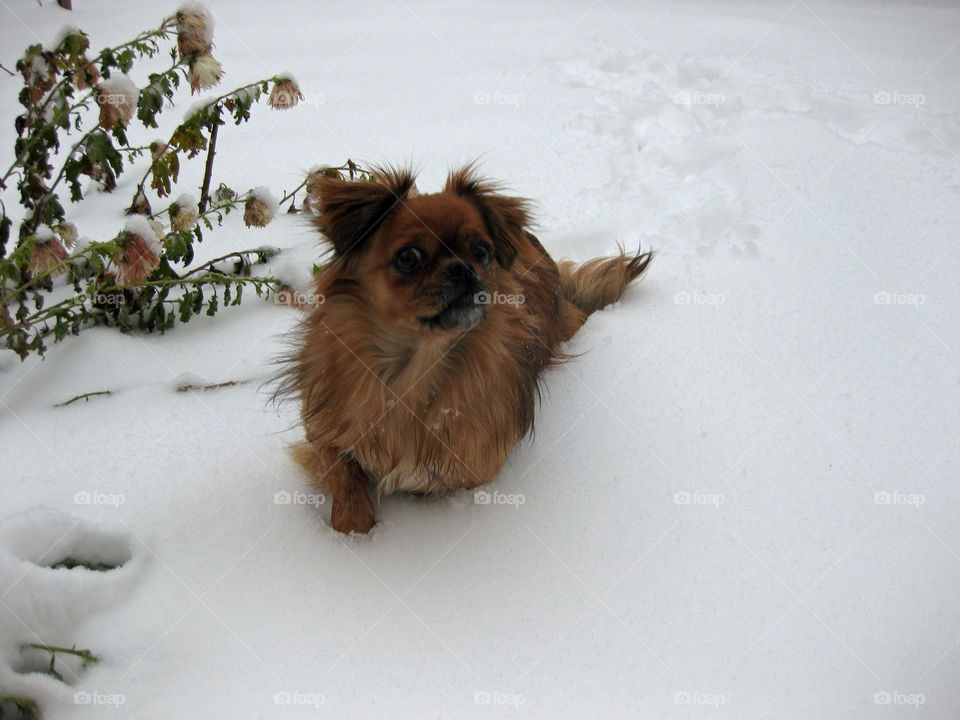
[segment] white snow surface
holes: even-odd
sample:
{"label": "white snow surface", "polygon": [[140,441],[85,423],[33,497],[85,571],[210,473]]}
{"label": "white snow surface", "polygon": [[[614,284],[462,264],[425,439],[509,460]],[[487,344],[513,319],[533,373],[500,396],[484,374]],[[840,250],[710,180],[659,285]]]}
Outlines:
{"label": "white snow surface", "polygon": [[180,194],[175,203],[181,207],[196,210],[197,204],[197,200],[194,194],[186,192]]}
{"label": "white snow surface", "polygon": [[[296,407],[273,408],[266,385],[298,314],[255,298],[156,337],[92,328],[51,348],[44,360],[0,354],[0,693],[35,697],[48,718],[796,718],[955,717],[960,701],[960,324],[960,201],[960,9],[950,2],[492,2],[210,2],[217,23],[216,52],[233,87],[290,68],[308,100],[284,113],[259,105],[248,124],[220,128],[214,176],[237,191],[262,184],[276,194],[296,187],[309,167],[357,161],[413,163],[423,192],[440,188],[447,169],[479,157],[483,172],[536,202],[539,237],[554,256],[581,260],[642,244],[658,251],[645,281],[589,321],[565,349],[576,358],[548,373],[535,435],[516,449],[487,496],[383,497],[371,536],[343,538],[326,527],[330,504],[312,492],[285,447],[299,438]],[[67,20],[89,33],[93,49],[120,42],[175,10],[176,4],[75,0],[73,13],[29,0],[8,0],[0,33],[4,67],[12,67],[26,43],[51,41]],[[197,246],[197,262],[268,243],[309,268],[321,251],[306,219],[282,213],[265,230],[246,229],[238,212]],[[114,237],[142,170],[123,175],[118,190],[67,210],[83,237]],[[42,672],[50,659],[31,642],[89,649],[102,659],[87,667],[60,656],[62,682]],[[0,148],[11,151],[20,80],[2,74]],[[50,567],[66,557],[121,566],[108,572]],[[199,187],[203,161],[184,167],[176,194]],[[161,119],[160,136],[168,136],[179,110]],[[135,66],[132,80],[143,85],[153,67]]]}
{"label": "white snow surface", "polygon": [[38,225],[34,234],[40,241],[47,241],[55,239],[57,236],[48,225],[42,223]]}

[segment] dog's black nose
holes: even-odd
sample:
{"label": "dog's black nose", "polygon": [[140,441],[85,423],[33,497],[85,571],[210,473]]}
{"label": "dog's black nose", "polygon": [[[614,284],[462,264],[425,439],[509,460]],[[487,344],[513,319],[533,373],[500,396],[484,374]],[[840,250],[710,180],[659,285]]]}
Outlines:
{"label": "dog's black nose", "polygon": [[477,280],[477,276],[475,270],[470,264],[460,261],[453,261],[444,268],[443,273],[444,277],[450,282],[460,284],[466,284]]}

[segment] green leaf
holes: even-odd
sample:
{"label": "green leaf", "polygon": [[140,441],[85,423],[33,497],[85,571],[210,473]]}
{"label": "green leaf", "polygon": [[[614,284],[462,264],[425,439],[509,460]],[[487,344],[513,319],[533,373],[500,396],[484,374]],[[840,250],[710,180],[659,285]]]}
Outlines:
{"label": "green leaf", "polygon": [[89,41],[87,35],[82,32],[72,32],[66,36],[58,47],[57,52],[63,55],[69,60],[74,60],[79,59],[89,46]]}
{"label": "green leaf", "polygon": [[54,328],[54,333],[55,341],[60,341],[69,333],[69,324],[64,320],[63,315],[58,313],[56,317],[56,324]]}
{"label": "green leaf", "polygon": [[188,231],[182,232],[170,232],[165,240],[165,254],[170,260],[188,265],[192,262],[194,254],[192,246],[192,233]]}
{"label": "green leaf", "polygon": [[187,291],[179,302],[179,318],[182,323],[188,322],[192,314],[192,297],[193,293],[191,291]]}
{"label": "green leaf", "polygon": [[117,66],[116,58],[112,51],[113,50],[105,50],[101,55],[101,73],[105,79],[110,79],[110,69]]}
{"label": "green leaf", "polygon": [[70,189],[71,202],[78,202],[83,199],[81,178],[82,172],[82,163],[75,158],[71,157],[64,163],[64,175]]}
{"label": "green leaf", "polygon": [[56,195],[52,195],[47,200],[43,208],[43,222],[50,226],[60,224],[64,219],[65,212]]}
{"label": "green leaf", "polygon": [[158,301],[154,306],[154,308],[151,314],[151,319],[153,322],[151,327],[151,331],[155,329],[160,330],[164,327],[166,319],[166,311],[162,301]]}
{"label": "green leaf", "polygon": [[12,222],[5,214],[0,220],[0,258],[4,258],[6,245],[9,239]]}
{"label": "green leaf", "polygon": [[[168,260],[168,254],[166,251],[161,257],[157,269],[153,274],[159,279],[179,279],[178,274],[170,267]],[[174,238],[178,233],[172,233],[168,238],[165,244],[165,248],[169,243],[170,239]]]}
{"label": "green leaf", "polygon": [[114,147],[109,135],[102,132],[91,135],[86,141],[85,146],[87,156],[93,164],[98,166],[102,169],[111,168],[114,172],[118,174],[122,172],[122,156]]}
{"label": "green leaf", "polygon": [[116,55],[116,63],[122,73],[128,73],[133,66],[134,56],[134,50],[131,48],[126,48]]}
{"label": "green leaf", "polygon": [[157,128],[156,115],[162,110],[163,106],[164,98],[159,89],[151,85],[141,91],[138,100],[137,116],[145,127]]}

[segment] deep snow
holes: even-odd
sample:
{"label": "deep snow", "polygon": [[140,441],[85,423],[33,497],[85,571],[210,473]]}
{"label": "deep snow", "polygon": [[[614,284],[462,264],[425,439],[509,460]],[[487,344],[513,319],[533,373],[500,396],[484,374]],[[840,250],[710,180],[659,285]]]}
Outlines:
{"label": "deep snow", "polygon": [[[790,718],[955,717],[960,698],[960,536],[958,508],[960,357],[957,229],[960,225],[960,11],[950,3],[528,3],[257,3],[211,2],[225,89],[286,70],[296,75],[308,102],[284,113],[258,108],[251,124],[221,132],[215,173],[235,189],[262,185],[278,196],[312,166],[354,160],[420,163],[420,189],[436,189],[448,168],[479,156],[485,172],[538,203],[540,238],[555,257],[584,259],[643,242],[659,251],[645,283],[590,320],[569,346],[578,359],[550,372],[534,438],[516,450],[484,503],[469,492],[438,499],[384,498],[372,536],[346,539],[326,528],[323,498],[309,493],[284,444],[297,437],[295,407],[275,412],[262,385],[296,315],[288,308],[253,302],[154,337],[91,329],[51,350],[44,361],[0,355],[0,692],[32,695],[52,718],[142,718],[283,717]],[[3,65],[11,67],[27,42],[52,40],[67,22],[89,31],[96,49],[156,22],[176,4],[76,0],[73,14],[28,0],[6,0],[0,32]],[[314,237],[303,221],[284,215],[259,232],[233,217],[201,246],[203,258],[262,243],[289,249],[275,263],[295,276],[314,261]],[[132,173],[115,196],[98,198],[71,217],[85,236],[116,232],[135,181]],[[97,665],[60,667],[67,684],[42,674],[44,655],[20,649],[33,642],[89,648],[104,659]],[[11,149],[18,81],[2,75],[0,148]],[[46,567],[67,556],[123,565],[107,573]],[[220,390],[176,392],[178,384],[241,382]],[[54,408],[77,394],[103,390],[113,394]],[[196,192],[197,167],[178,190]]]}

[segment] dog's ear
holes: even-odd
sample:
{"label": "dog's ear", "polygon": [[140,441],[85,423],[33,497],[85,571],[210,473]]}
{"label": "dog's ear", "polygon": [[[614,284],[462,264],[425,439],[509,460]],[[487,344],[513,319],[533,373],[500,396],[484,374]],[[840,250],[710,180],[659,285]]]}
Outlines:
{"label": "dog's ear", "polygon": [[526,228],[530,220],[527,200],[501,194],[498,184],[479,178],[473,165],[468,165],[449,175],[444,190],[465,198],[472,202],[481,215],[494,245],[494,254],[497,261],[505,269],[509,270],[518,252],[517,244],[524,241]]}
{"label": "dog's ear", "polygon": [[374,172],[375,181],[347,181],[336,177],[320,176],[311,190],[319,200],[316,225],[329,239],[337,256],[344,256],[361,251],[394,208],[415,188],[415,178],[410,170],[378,169]]}

